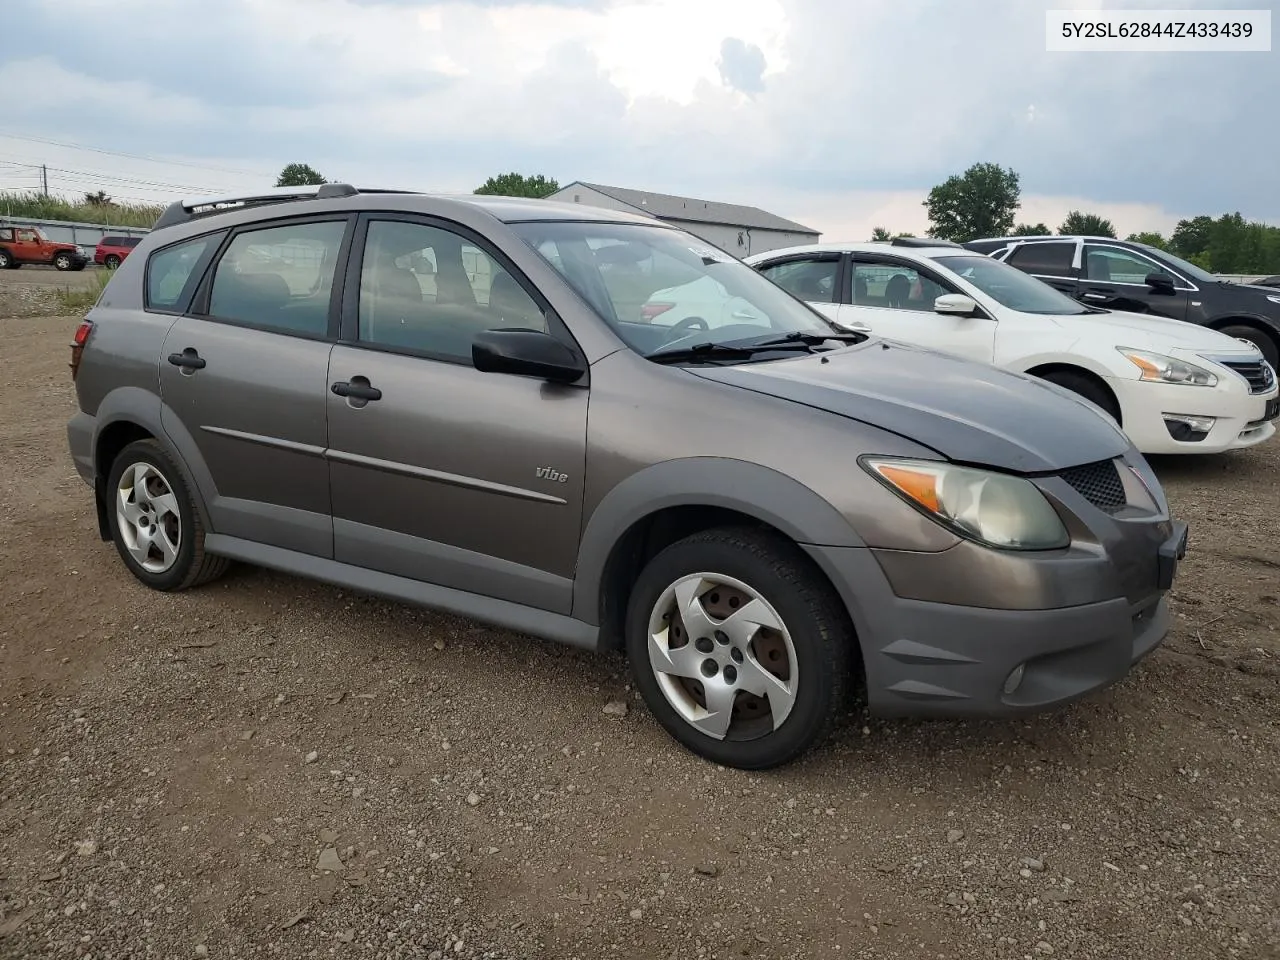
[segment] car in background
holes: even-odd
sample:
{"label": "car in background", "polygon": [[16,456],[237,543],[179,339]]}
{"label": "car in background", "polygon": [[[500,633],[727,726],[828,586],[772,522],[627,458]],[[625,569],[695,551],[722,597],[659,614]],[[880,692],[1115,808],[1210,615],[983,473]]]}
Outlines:
{"label": "car in background", "polygon": [[803,300],[815,289],[827,290],[830,296],[806,302],[844,327],[955,354],[1047,380],[1080,395],[1110,415],[1144,453],[1210,453],[1256,445],[1274,436],[1280,409],[1275,373],[1256,347],[1216,331],[1155,316],[1108,311],[1087,306],[1000,261],[943,241],[904,239],[883,243],[818,244],[775,250],[745,258],[748,263]]}
{"label": "car in background", "polygon": [[1148,313],[1201,325],[1256,345],[1273,369],[1280,369],[1280,292],[1264,287],[1224,280],[1166,251],[1147,244],[1111,238],[1079,236],[989,238],[967,242],[963,246],[1009,264],[1048,283],[1060,291],[1091,306],[1134,313]]}
{"label": "car in background", "polygon": [[[652,217],[539,200],[490,196],[438,197],[329,184],[175,202],[110,280],[74,335],[70,363],[78,407],[67,428],[71,456],[125,569],[148,588],[171,592],[213,580],[233,558],[429,606],[588,649],[626,652],[637,687],[660,724],[691,750],[718,763],[756,770],[785,763],[818,742],[860,693],[875,714],[978,716],[1023,714],[1070,702],[1117,681],[1162,641],[1171,622],[1167,598],[1187,541],[1150,466],[1115,424],[1069,392],[984,364],[845,331],[738,260]],[[683,286],[727,322],[694,330],[645,322],[639,308],[657,291]],[[708,301],[711,292],[754,308],[749,321]],[[173,605],[136,599],[136,615],[163,620]]]}
{"label": "car in background", "polygon": [[140,237],[120,235],[106,235],[101,238],[95,249],[93,260],[96,264],[104,266],[109,269],[114,269],[118,267],[140,241]]}
{"label": "car in background", "polygon": [[37,226],[0,226],[0,269],[16,269],[26,265],[51,265],[60,271],[78,271],[84,269],[89,260],[77,244],[48,240]]}

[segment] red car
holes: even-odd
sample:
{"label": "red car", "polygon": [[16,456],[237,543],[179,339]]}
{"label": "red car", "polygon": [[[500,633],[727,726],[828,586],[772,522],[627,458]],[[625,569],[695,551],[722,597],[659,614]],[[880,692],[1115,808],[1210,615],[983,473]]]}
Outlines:
{"label": "red car", "polygon": [[127,256],[140,241],[140,237],[112,235],[106,235],[101,238],[95,250],[94,263],[105,266],[109,269],[115,269]]}

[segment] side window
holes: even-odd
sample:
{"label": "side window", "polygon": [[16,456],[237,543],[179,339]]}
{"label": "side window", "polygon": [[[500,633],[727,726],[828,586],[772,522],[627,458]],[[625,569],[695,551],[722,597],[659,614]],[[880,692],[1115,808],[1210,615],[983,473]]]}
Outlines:
{"label": "side window", "polygon": [[853,305],[909,310],[932,313],[937,296],[959,292],[950,285],[941,283],[919,272],[908,265],[885,262],[855,262],[853,266],[852,301]]}
{"label": "side window", "polygon": [[835,281],[839,263],[837,259],[810,260],[791,260],[761,268],[761,273],[799,299],[812,302],[833,303],[836,297]]}
{"label": "side window", "polygon": [[150,256],[146,271],[146,305],[149,310],[170,310],[177,307],[193,271],[211,243],[215,243],[220,239],[220,235],[202,237],[172,245],[156,251]]}
{"label": "side window", "polygon": [[1146,277],[1152,273],[1160,273],[1169,276],[1170,280],[1176,282],[1175,278],[1153,262],[1145,258],[1121,249],[1086,245],[1085,250],[1086,273],[1089,280],[1093,281],[1146,286]]}
{"label": "side window", "polygon": [[1070,277],[1075,248],[1075,243],[1038,242],[1024,244],[1014,249],[1006,262],[1030,274],[1057,277]]}
{"label": "side window", "polygon": [[0,241],[7,241],[12,242],[14,239],[14,232],[12,228],[0,228]]}
{"label": "side window", "polygon": [[359,336],[362,341],[470,362],[473,338],[483,330],[520,328],[547,331],[547,321],[541,309],[520,284],[484,250],[449,230],[418,223],[376,220],[369,223],[361,269],[359,297]]}
{"label": "side window", "polygon": [[17,232],[17,240],[23,242],[37,242],[37,236],[35,231],[30,229],[19,229]]}
{"label": "side window", "polygon": [[281,226],[242,232],[234,237],[216,265],[208,312],[211,317],[282,332],[320,337],[328,332],[330,293],[346,224],[343,220]]}

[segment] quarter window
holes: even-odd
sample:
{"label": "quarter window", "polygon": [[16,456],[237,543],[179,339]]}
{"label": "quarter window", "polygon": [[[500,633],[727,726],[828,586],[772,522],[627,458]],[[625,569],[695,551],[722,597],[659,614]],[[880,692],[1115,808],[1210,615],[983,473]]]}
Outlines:
{"label": "quarter window", "polygon": [[147,305],[149,309],[162,311],[176,309],[191,276],[210,244],[221,238],[217,235],[201,237],[160,249],[151,255],[147,268]]}
{"label": "quarter window", "polygon": [[470,362],[472,343],[479,332],[492,329],[530,329],[546,332],[548,323],[539,305],[501,264],[466,238],[439,227],[400,221],[373,221],[369,223],[361,269],[359,299],[359,337],[361,341]]}
{"label": "quarter window", "polygon": [[835,259],[807,260],[790,260],[762,267],[761,273],[799,299],[811,302],[833,303],[836,297],[835,283],[840,261]]}
{"label": "quarter window", "polygon": [[1091,281],[1146,286],[1146,277],[1154,272],[1168,277],[1171,282],[1177,282],[1173,276],[1153,262],[1145,258],[1118,248],[1114,248],[1086,245],[1085,249],[1087,277]]}
{"label": "quarter window", "polygon": [[936,297],[958,291],[918,272],[908,265],[895,263],[855,262],[853,266],[851,301],[854,305],[909,310],[933,313]]}
{"label": "quarter window", "polygon": [[1005,261],[1029,274],[1056,277],[1070,277],[1075,250],[1075,243],[1035,242],[1016,246],[1009,258]]}
{"label": "quarter window", "polygon": [[343,221],[305,223],[243,232],[235,236],[220,259],[215,271],[208,313],[215,318],[288,333],[319,337],[328,333],[329,302],[334,274],[347,222]]}

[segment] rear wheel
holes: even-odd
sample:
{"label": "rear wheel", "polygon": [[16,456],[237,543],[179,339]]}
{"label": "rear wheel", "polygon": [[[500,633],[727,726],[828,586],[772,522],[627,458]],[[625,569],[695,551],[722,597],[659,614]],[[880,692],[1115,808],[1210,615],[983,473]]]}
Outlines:
{"label": "rear wheel", "polygon": [[110,532],[122,560],[138,580],[154,589],[165,591],[183,590],[214,579],[228,568],[230,560],[206,554],[204,550],[205,531],[181,471],[159,443],[151,438],[130,443],[121,451],[111,467],[107,488],[107,513]]}
{"label": "rear wheel", "polygon": [[59,252],[54,256],[53,264],[58,271],[68,271],[72,269],[74,262],[72,255],[67,252]]}
{"label": "rear wheel", "polygon": [[0,269],[11,269],[16,265],[12,255],[8,251],[0,250]]}
{"label": "rear wheel", "polygon": [[766,769],[790,762],[822,740],[846,701],[856,640],[838,598],[801,550],[782,537],[747,529],[720,529],[698,533],[666,548],[649,562],[634,585],[627,613],[627,650],[633,675],[646,703],[664,728],[689,749],[714,762],[744,769]]}
{"label": "rear wheel", "polygon": [[105,268],[113,270],[120,266],[121,260],[117,255],[112,254],[105,257],[104,262]]}
{"label": "rear wheel", "polygon": [[1054,383],[1083,397],[1104,410],[1117,424],[1121,424],[1121,412],[1114,396],[1106,386],[1085,374],[1059,370],[1042,375],[1042,379]]}
{"label": "rear wheel", "polygon": [[1280,346],[1275,338],[1252,327],[1240,325],[1233,325],[1219,329],[1221,333],[1234,338],[1248,341],[1258,347],[1267,361],[1273,369],[1280,367]]}

